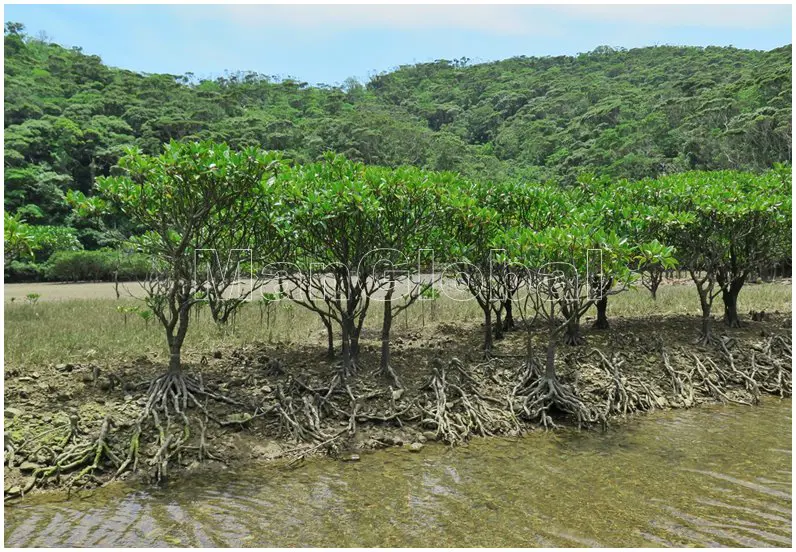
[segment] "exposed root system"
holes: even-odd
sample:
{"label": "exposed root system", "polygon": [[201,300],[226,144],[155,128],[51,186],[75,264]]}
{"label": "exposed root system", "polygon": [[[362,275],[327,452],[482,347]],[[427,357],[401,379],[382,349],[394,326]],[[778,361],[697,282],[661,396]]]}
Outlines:
{"label": "exposed root system", "polygon": [[774,336],[766,339],[758,351],[754,349],[751,353],[751,371],[750,378],[759,383],[760,388],[771,394],[776,394],[783,397],[792,395],[792,341],[790,337]]}
{"label": "exposed root system", "polygon": [[205,389],[201,382],[197,382],[181,373],[181,372],[165,374],[155,379],[151,384],[147,393],[148,399],[143,416],[146,417],[158,409],[167,416],[171,410],[178,415],[186,411],[189,406],[194,406],[204,411],[204,408],[196,397],[204,397],[237,405],[237,402],[223,395],[218,394]]}
{"label": "exposed root system", "polygon": [[47,447],[49,453],[52,457],[51,464],[34,470],[32,475],[27,484],[17,492],[6,494],[5,498],[11,498],[25,494],[48,478],[53,477],[60,478],[61,475],[80,470],[69,478],[65,486],[69,488],[92,476],[95,470],[100,469],[105,460],[118,467],[123,463],[110,447],[109,441],[112,422],[109,416],[104,419],[98,435],[94,438],[69,444],[74,435],[71,430],[65,441],[66,448],[56,454],[52,448]]}
{"label": "exposed root system", "polygon": [[[752,405],[764,394],[788,397],[792,394],[792,338],[787,334],[735,339],[720,338],[705,347],[694,347],[686,338],[664,344],[662,339],[640,340],[636,332],[614,332],[590,337],[593,347],[570,349],[555,360],[555,370],[548,370],[537,361],[533,347],[511,350],[501,343],[502,352],[485,362],[473,361],[475,352],[463,362],[437,350],[411,367],[401,358],[402,385],[389,386],[381,370],[360,371],[358,376],[344,375],[331,360],[319,370],[272,358],[273,350],[254,349],[248,357],[229,355],[240,368],[233,376],[220,370],[209,388],[202,381],[177,372],[159,375],[144,388],[117,385],[105,389],[107,402],[118,401],[113,415],[69,408],[56,413],[36,432],[5,431],[5,467],[21,475],[5,492],[7,500],[52,484],[68,488],[91,487],[136,472],[162,484],[183,467],[207,461],[228,461],[234,436],[279,440],[278,455],[297,461],[321,453],[345,459],[362,449],[435,440],[456,446],[473,436],[516,435],[534,427],[553,428],[561,425],[604,426],[610,419],[662,408],[688,408],[704,402]],[[233,387],[237,390],[234,399],[223,394]],[[212,378],[212,362],[202,368]],[[516,359],[525,359],[517,370]]]}
{"label": "exposed root system", "polygon": [[610,359],[601,351],[594,348],[589,355],[596,359],[598,367],[604,371],[606,383],[601,390],[604,396],[605,404],[603,412],[603,422],[611,415],[625,415],[637,411],[650,411],[666,403],[651,385],[637,376],[625,373],[620,370],[627,360],[616,352]]}
{"label": "exposed root system", "polygon": [[505,401],[484,395],[478,391],[479,387],[483,388],[483,384],[466,371],[460,360],[453,358],[450,362],[447,370],[443,363],[436,358],[432,369],[432,376],[423,389],[426,393],[425,400],[421,399],[419,407],[422,413],[421,426],[433,429],[437,439],[449,444],[459,444],[473,435],[486,436],[520,431],[520,425],[513,412]]}
{"label": "exposed root system", "polygon": [[556,375],[546,374],[533,357],[526,361],[520,383],[514,388],[514,394],[518,401],[518,405],[527,421],[541,424],[545,429],[557,427],[553,416],[559,414],[569,415],[575,420],[578,427],[588,424],[604,421],[604,416],[600,411],[589,406],[577,396],[575,392],[561,382]]}

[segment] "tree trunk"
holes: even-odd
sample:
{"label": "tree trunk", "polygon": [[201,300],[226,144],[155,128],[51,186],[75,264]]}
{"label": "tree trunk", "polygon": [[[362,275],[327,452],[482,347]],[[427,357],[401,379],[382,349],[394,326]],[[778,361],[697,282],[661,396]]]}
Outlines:
{"label": "tree trunk", "polygon": [[491,355],[492,348],[493,344],[492,329],[491,314],[491,305],[487,302],[482,308],[484,315],[484,351],[485,355]]}
{"label": "tree trunk", "polygon": [[[712,341],[712,324],[711,313],[713,300],[715,296],[713,293],[715,282],[707,275],[700,279],[697,275],[697,272],[689,269],[689,273],[696,286],[699,297],[702,314],[701,325],[701,334],[698,343],[707,344]],[[717,279],[721,280],[721,275],[717,275]]]}
{"label": "tree trunk", "polygon": [[181,371],[181,347],[175,344],[173,344],[169,347],[170,351],[170,356],[168,372],[170,374],[179,374]]}
{"label": "tree trunk", "polygon": [[702,324],[702,339],[707,342],[712,336],[711,326],[712,320],[710,314],[710,308],[703,307]]}
{"label": "tree trunk", "polygon": [[724,314],[724,322],[730,327],[737,328],[741,326],[740,319],[737,310],[737,301],[739,293],[743,285],[745,278],[741,278],[732,281],[728,287],[722,289],[722,297],[725,309]]}
{"label": "tree trunk", "polygon": [[341,319],[342,357],[344,375],[351,375],[353,372],[353,367],[351,345],[351,332],[353,328],[352,322],[347,315],[344,314]]}
{"label": "tree trunk", "polygon": [[545,377],[552,380],[555,379],[555,366],[556,340],[556,336],[553,334],[551,334],[548,342],[546,354]]}
{"label": "tree trunk", "polygon": [[[642,273],[642,284],[650,291],[653,301],[657,300],[657,291],[663,279],[664,275],[671,271],[665,271],[661,269],[654,268],[650,268],[646,273]],[[645,279],[645,274],[647,275]]]}
{"label": "tree trunk", "polygon": [[321,317],[323,323],[326,329],[327,337],[327,355],[329,358],[333,358],[335,354],[333,334],[332,319],[325,317]]}
{"label": "tree trunk", "polygon": [[571,315],[568,320],[564,340],[567,345],[576,346],[583,344],[584,340],[580,333],[580,321],[579,317],[575,315]]}
{"label": "tree trunk", "polygon": [[707,299],[700,294],[702,314],[701,331],[701,341],[704,343],[708,343],[712,337],[712,328],[711,305]]}
{"label": "tree trunk", "polygon": [[390,334],[392,322],[392,297],[394,290],[394,281],[391,281],[390,286],[386,294],[384,304],[383,320],[381,336],[381,355],[380,366],[382,374],[386,376],[391,376],[390,359]]}
{"label": "tree trunk", "polygon": [[526,327],[526,337],[525,335],[526,343],[526,365],[529,369],[533,367],[533,352],[534,354],[533,345],[533,335],[530,328]]}
{"label": "tree trunk", "polygon": [[513,317],[513,304],[510,296],[504,303],[505,316],[504,321],[504,330],[509,331],[515,327],[515,323]]}
{"label": "tree trunk", "polygon": [[608,300],[608,296],[604,295],[595,303],[597,311],[597,317],[593,327],[597,329],[609,329],[609,324],[606,313],[607,309]]}
{"label": "tree trunk", "polygon": [[497,341],[503,338],[503,332],[502,309],[502,305],[497,309],[495,311],[496,317],[496,321],[494,325],[494,336]]}
{"label": "tree trunk", "polygon": [[187,303],[183,303],[178,313],[178,318],[176,328],[176,335],[173,328],[167,328],[167,340],[170,354],[168,372],[170,374],[181,374],[181,350],[187,331],[189,321],[190,307]]}
{"label": "tree trunk", "polygon": [[350,351],[352,362],[356,366],[360,350],[359,342],[359,338],[361,333],[361,325],[353,324],[352,322],[352,326],[350,334]]}
{"label": "tree trunk", "polygon": [[358,363],[360,348],[360,344],[359,340],[364,323],[368,306],[369,306],[369,299],[366,298],[364,304],[363,302],[358,315],[356,311],[356,307],[360,306],[360,302],[351,306],[349,312],[349,318],[351,322],[350,333],[350,352],[353,365],[356,370]]}

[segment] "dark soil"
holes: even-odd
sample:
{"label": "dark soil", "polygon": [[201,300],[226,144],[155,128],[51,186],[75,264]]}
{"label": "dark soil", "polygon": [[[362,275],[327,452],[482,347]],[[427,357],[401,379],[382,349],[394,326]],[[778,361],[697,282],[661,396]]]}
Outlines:
{"label": "dark soil", "polygon": [[[437,440],[456,445],[475,435],[516,435],[542,427],[584,425],[595,431],[636,412],[670,408],[687,408],[708,402],[754,404],[762,393],[791,396],[791,315],[770,315],[763,321],[745,321],[742,328],[726,329],[716,322],[717,341],[707,346],[694,345],[700,319],[688,316],[647,319],[612,318],[610,331],[593,330],[584,322],[585,346],[557,348],[557,383],[595,416],[587,420],[551,403],[541,411],[526,391],[541,376],[525,359],[527,330],[519,327],[495,343],[495,357],[485,362],[480,347],[483,334],[476,325],[431,324],[422,331],[396,331],[391,361],[404,387],[400,391],[378,374],[380,343],[375,336],[364,335],[358,375],[345,381],[339,375],[339,361],[328,358],[321,342],[301,348],[254,343],[239,349],[191,352],[184,371],[208,391],[234,400],[237,405],[206,398],[203,406],[187,408],[187,421],[169,418],[167,431],[181,437],[167,442],[152,425],[142,425],[134,471],[129,448],[146,402],[147,385],[166,370],[160,359],[141,358],[121,364],[63,364],[24,369],[5,369],[5,499],[50,489],[83,489],[104,484],[115,478],[166,482],[190,471],[212,471],[280,458],[293,463],[315,454],[329,454],[343,461],[357,461],[362,451],[401,445],[416,453],[426,441]],[[533,329],[534,351],[543,359],[545,334]]]}

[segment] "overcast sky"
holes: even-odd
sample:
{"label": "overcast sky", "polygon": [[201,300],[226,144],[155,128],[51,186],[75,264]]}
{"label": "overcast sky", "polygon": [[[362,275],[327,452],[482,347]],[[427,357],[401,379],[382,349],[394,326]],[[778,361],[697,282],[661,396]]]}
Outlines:
{"label": "overcast sky", "polygon": [[722,45],[768,50],[791,42],[791,5],[748,6],[736,5],[625,6],[519,6],[391,5],[322,6],[100,5],[5,5],[4,20],[24,23],[29,34],[47,33],[50,40],[68,46],[81,46],[84,52],[99,55],[108,65],[140,71],[179,74],[192,72],[198,77],[216,77],[225,71],[252,70],[270,75],[291,76],[312,83],[336,84],[352,76],[364,81],[373,73],[416,62],[467,57],[477,62],[518,56],[575,54],[592,50],[599,44],[625,48],[665,44],[688,45]]}

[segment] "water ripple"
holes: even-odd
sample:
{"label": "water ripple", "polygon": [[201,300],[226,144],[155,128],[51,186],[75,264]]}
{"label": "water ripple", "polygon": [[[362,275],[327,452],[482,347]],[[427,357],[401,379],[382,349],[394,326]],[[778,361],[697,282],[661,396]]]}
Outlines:
{"label": "water ripple", "polygon": [[166,490],[116,491],[110,486],[80,500],[50,501],[36,499],[5,507],[5,545],[10,546],[344,546],[412,546],[435,547],[464,546],[621,546],[688,546],[779,547],[792,545],[791,480],[790,421],[790,401],[773,401],[754,408],[722,407],[655,413],[606,432],[534,433],[520,439],[475,440],[466,447],[451,449],[429,444],[420,456],[395,449],[364,455],[358,464],[325,461],[309,462],[300,469],[288,472],[267,466],[211,478],[200,478]]}

